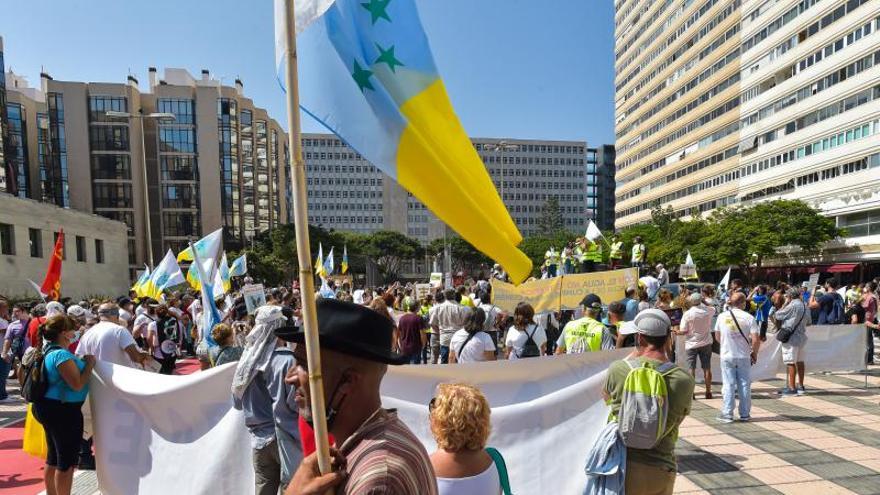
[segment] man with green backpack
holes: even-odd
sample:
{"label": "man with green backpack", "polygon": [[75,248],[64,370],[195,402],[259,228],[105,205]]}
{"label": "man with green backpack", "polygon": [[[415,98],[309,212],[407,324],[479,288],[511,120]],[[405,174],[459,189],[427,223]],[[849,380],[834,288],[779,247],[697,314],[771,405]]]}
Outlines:
{"label": "man with green backpack", "polygon": [[690,374],[669,361],[666,352],[671,326],[669,318],[662,310],[648,309],[638,314],[634,321],[637,331],[637,350],[622,360],[613,362],[608,369],[604,391],[607,403],[611,409],[609,419],[618,423],[620,437],[626,447],[625,492],[646,495],[667,495],[673,492],[677,466],[674,451],[679,425],[690,412],[695,381]]}

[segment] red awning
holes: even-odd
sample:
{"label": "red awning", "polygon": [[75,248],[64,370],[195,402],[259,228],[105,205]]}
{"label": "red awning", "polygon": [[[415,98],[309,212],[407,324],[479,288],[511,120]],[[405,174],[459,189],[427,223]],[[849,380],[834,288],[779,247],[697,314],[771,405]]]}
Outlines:
{"label": "red awning", "polygon": [[853,271],[859,265],[855,263],[846,263],[844,264],[836,264],[829,267],[826,271],[828,273],[849,273]]}

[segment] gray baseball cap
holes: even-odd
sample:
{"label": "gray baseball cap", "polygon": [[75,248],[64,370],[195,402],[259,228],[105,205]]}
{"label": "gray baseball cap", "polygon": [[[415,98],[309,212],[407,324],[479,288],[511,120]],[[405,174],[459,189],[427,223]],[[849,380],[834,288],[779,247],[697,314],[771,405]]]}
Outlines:
{"label": "gray baseball cap", "polygon": [[638,313],[634,320],[633,320],[638,330],[638,333],[648,336],[659,337],[666,336],[669,332],[671,326],[671,322],[668,316],[662,310],[651,308]]}
{"label": "gray baseball cap", "polygon": [[699,293],[695,292],[695,293],[690,294],[688,298],[688,302],[693,305],[697,305],[701,304],[702,300],[702,295]]}

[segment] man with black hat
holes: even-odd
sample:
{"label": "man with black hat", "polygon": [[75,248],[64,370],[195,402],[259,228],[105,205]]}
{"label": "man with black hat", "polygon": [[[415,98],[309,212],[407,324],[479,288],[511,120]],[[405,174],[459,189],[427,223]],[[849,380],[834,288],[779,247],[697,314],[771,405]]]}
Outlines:
{"label": "man with black hat", "polygon": [[673,493],[677,467],[674,450],[678,435],[678,426],[690,412],[695,381],[691,375],[668,362],[666,347],[670,335],[671,321],[663,311],[658,309],[647,309],[636,316],[634,323],[636,328],[637,350],[625,360],[615,361],[609,366],[604,389],[604,394],[611,411],[610,417],[616,418],[620,416],[625,383],[634,365],[649,367],[662,372],[667,386],[667,412],[665,433],[651,449],[627,448],[625,476],[625,493],[648,495],[668,495]]}
{"label": "man with black hat", "polygon": [[590,293],[585,296],[581,303],[584,309],[584,317],[567,323],[557,341],[556,354],[572,354],[615,349],[615,341],[605,325],[601,323],[602,313],[602,303],[598,295]]}
{"label": "man with black hat", "polygon": [[[406,357],[391,351],[393,324],[388,318],[362,306],[336,300],[325,299],[317,302],[317,315],[328,430],[339,446],[338,453],[344,457],[344,470],[320,476],[314,454],[306,458],[294,476],[286,494],[320,493],[336,485],[344,486],[335,493],[382,493],[388,495],[437,495],[437,483],[427,452],[419,440],[397,416],[396,411],[383,409],[381,405],[380,386],[388,365],[399,365],[406,361]],[[297,389],[295,398],[301,417],[311,423],[312,417],[304,332],[298,329],[275,331],[280,338],[297,344],[294,352],[298,365],[288,373],[287,381]]]}

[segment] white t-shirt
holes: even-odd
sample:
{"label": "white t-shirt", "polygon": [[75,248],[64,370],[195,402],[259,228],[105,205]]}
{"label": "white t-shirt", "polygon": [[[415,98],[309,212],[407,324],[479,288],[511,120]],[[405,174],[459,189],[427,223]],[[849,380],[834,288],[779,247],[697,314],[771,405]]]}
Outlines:
{"label": "white t-shirt", "polygon": [[528,328],[528,333],[518,330],[515,326],[511,326],[508,330],[505,340],[505,346],[512,349],[509,356],[510,360],[520,359],[517,357],[522,351],[523,347],[528,339],[528,335],[532,335],[532,339],[539,348],[547,342],[547,337],[544,328],[531,324]]}
{"label": "white t-shirt", "polygon": [[484,352],[495,352],[495,346],[491,337],[483,331],[476,333],[462,349],[462,346],[469,336],[469,334],[466,330],[462,329],[456,332],[453,336],[450,345],[451,351],[456,353],[456,358],[459,363],[477,362],[486,361]]}
{"label": "white t-shirt", "polygon": [[653,299],[656,295],[660,288],[660,281],[656,278],[652,276],[648,275],[639,279],[640,282],[645,285],[645,289],[647,294],[650,299]]}
{"label": "white t-shirt", "polygon": [[[750,358],[751,352],[751,343],[744,338],[743,335],[752,341],[760,335],[760,327],[754,317],[748,313],[735,307],[730,311],[726,311],[717,316],[715,331],[720,333],[720,359],[745,359]],[[741,335],[731,316],[731,311],[735,317],[743,334]]]}
{"label": "white t-shirt", "polygon": [[93,355],[96,359],[128,367],[135,367],[125,350],[128,346],[136,345],[132,336],[126,328],[109,321],[101,321],[86,331],[79,342],[76,352],[77,356]]}
{"label": "white t-shirt", "polygon": [[438,495],[501,495],[500,480],[496,466],[493,462],[485,471],[474,476],[459,478],[447,478],[437,477]]}
{"label": "white t-shirt", "polygon": [[680,323],[680,329],[686,336],[685,349],[693,349],[707,346],[712,344],[713,340],[711,334],[713,321],[715,314],[715,308],[701,304],[700,305],[689,308],[684,314]]}

